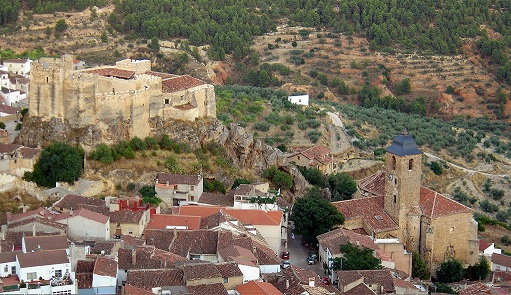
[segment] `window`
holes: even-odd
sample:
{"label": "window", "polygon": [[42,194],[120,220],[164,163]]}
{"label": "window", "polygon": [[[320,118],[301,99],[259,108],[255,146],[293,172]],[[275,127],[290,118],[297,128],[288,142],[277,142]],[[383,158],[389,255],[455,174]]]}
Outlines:
{"label": "window", "polygon": [[49,83],[49,77],[46,77],[46,83]]}
{"label": "window", "polygon": [[62,270],[55,270],[55,277],[60,278],[62,277]]}
{"label": "window", "polygon": [[190,196],[190,201],[194,201],[194,196]]}
{"label": "window", "polygon": [[133,233],[133,231],[131,230],[129,230],[129,234],[132,235]]}
{"label": "window", "polygon": [[16,268],[17,267],[13,266],[11,268],[11,274],[15,275],[16,273]]}
{"label": "window", "polygon": [[394,195],[394,202],[395,204],[397,200],[397,196],[395,195]]}
{"label": "window", "polygon": [[194,186],[192,186],[194,185],[190,186],[190,190],[193,191],[194,191]]}
{"label": "window", "polygon": [[37,273],[35,272],[29,272],[31,273],[27,273],[27,279],[28,281],[37,279]]}
{"label": "window", "polygon": [[166,98],[165,100],[164,98],[164,104],[170,104],[170,99]]}
{"label": "window", "polygon": [[394,155],[392,158],[392,169],[395,170],[396,168],[396,159]]}
{"label": "window", "polygon": [[409,162],[408,166],[410,167],[407,169],[412,170],[413,168],[413,159],[410,159]]}
{"label": "window", "polygon": [[229,278],[223,278],[223,282],[226,283],[230,282],[229,281]]}
{"label": "window", "polygon": [[120,222],[117,222],[116,225],[118,227],[120,227]]}
{"label": "window", "polygon": [[8,272],[8,267],[7,264],[4,268],[4,272]]}
{"label": "window", "polygon": [[190,256],[190,260],[199,260],[201,259],[201,255],[199,254],[191,254]]}
{"label": "window", "polygon": [[397,178],[395,176],[394,180],[394,184],[397,185]]}

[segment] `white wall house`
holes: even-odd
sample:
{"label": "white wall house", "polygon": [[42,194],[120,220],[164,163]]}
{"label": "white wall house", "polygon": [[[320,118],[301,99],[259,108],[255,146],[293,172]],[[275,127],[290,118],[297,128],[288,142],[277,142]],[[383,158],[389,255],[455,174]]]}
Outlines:
{"label": "white wall house", "polygon": [[82,209],[74,210],[70,212],[57,215],[54,220],[60,223],[68,225],[67,234],[71,239],[79,241],[102,240],[110,240],[110,228],[109,217],[86,209]]}
{"label": "white wall house", "polygon": [[250,281],[258,280],[260,277],[260,270],[258,266],[249,262],[247,262],[237,261],[239,269],[240,269],[243,274],[243,283]]}
{"label": "white wall house", "polygon": [[502,254],[501,252],[502,250],[498,248],[496,248],[494,243],[491,243],[480,240],[479,243],[479,254],[487,257],[491,257],[494,253],[498,254]]}
{"label": "white wall house", "polygon": [[118,267],[117,262],[113,259],[103,256],[99,256],[96,260],[94,267],[92,282],[92,287],[95,291],[95,294],[115,294],[116,292]]}
{"label": "white wall house", "polygon": [[494,271],[498,270],[499,271],[511,271],[511,256],[510,256],[494,253],[491,257],[491,270]]}
{"label": "white wall house", "polygon": [[0,96],[1,96],[3,100],[5,105],[12,106],[16,103],[23,99],[27,99],[27,94],[23,91],[19,90],[6,88],[2,87],[0,91]]}
{"label": "white wall house", "polygon": [[168,206],[177,206],[192,203],[197,203],[203,192],[203,178],[199,175],[183,175],[163,173],[161,172],[157,174],[155,181],[155,187],[156,195],[165,202]]}
{"label": "white wall house", "polygon": [[28,75],[30,71],[30,66],[31,60],[29,59],[9,59],[3,61],[4,66],[7,67],[7,68],[10,73],[24,75]]}
{"label": "white wall house", "polygon": [[6,67],[4,71],[4,68],[0,67],[0,87],[8,87],[9,85],[9,78],[7,69]]}
{"label": "white wall house", "polygon": [[0,253],[0,277],[6,277],[9,275],[14,275],[17,273],[16,266],[17,266],[16,261],[16,255],[20,254],[23,252],[21,251],[10,251],[8,252],[4,252]]}
{"label": "white wall house", "polygon": [[71,267],[66,250],[62,249],[60,250],[46,250],[34,252],[18,254],[16,262],[17,266],[17,271],[19,279],[29,283],[32,280],[39,280],[40,277],[45,280],[49,280],[53,277],[60,278],[71,274]]}
{"label": "white wall house", "polygon": [[289,96],[287,100],[294,104],[308,106],[309,104],[309,95],[297,95],[295,96]]}

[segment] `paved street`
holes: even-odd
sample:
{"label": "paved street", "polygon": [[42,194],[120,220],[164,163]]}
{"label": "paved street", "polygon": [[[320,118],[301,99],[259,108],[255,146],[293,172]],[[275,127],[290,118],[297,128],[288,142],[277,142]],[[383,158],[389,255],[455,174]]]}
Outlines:
{"label": "paved street", "polygon": [[287,249],[290,253],[290,258],[289,260],[291,264],[303,269],[311,269],[315,271],[319,276],[324,277],[325,275],[323,267],[322,269],[322,264],[318,262],[314,265],[308,265],[307,261],[308,253],[311,249],[306,247],[301,244],[302,240],[300,235],[295,235],[293,240],[291,232],[288,238],[288,245]]}

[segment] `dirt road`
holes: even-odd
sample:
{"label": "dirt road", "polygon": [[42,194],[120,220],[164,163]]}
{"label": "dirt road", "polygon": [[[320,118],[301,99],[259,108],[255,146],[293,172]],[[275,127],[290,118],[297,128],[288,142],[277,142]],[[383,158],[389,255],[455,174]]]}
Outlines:
{"label": "dirt road", "polygon": [[331,135],[331,140],[330,147],[332,154],[338,154],[346,151],[351,147],[351,143],[350,139],[346,133],[344,125],[337,114],[331,112],[327,112],[327,113],[331,120],[332,125],[331,123],[328,127]]}

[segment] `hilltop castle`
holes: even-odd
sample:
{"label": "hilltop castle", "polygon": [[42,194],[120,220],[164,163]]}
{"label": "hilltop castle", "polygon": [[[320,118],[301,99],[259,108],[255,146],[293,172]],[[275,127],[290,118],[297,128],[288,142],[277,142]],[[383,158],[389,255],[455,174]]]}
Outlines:
{"label": "hilltop castle", "polygon": [[[151,71],[151,64],[149,60],[133,60],[127,59],[117,62],[115,66],[106,66],[89,69],[73,70],[73,56],[65,54],[60,58],[42,58],[31,63],[29,112],[31,117],[38,117],[45,121],[55,118],[60,119],[73,128],[81,128],[93,125],[101,128],[103,141],[112,142],[136,136],[142,138],[146,137],[166,119],[188,120],[192,121],[198,118],[216,117],[215,93],[212,85],[188,75],[181,76]],[[114,134],[113,130],[120,131]]]}
{"label": "hilltop castle", "polygon": [[395,137],[392,143],[387,150],[384,170],[358,181],[358,192],[353,200],[334,202],[334,206],[347,217],[344,227],[379,238],[398,238],[404,245],[408,252],[417,251],[422,255],[430,269],[435,270],[447,259],[454,258],[471,265],[477,262],[478,254],[477,222],[473,218],[473,210],[430,189],[421,186],[422,162],[422,152],[418,148],[414,140],[406,131]]}

